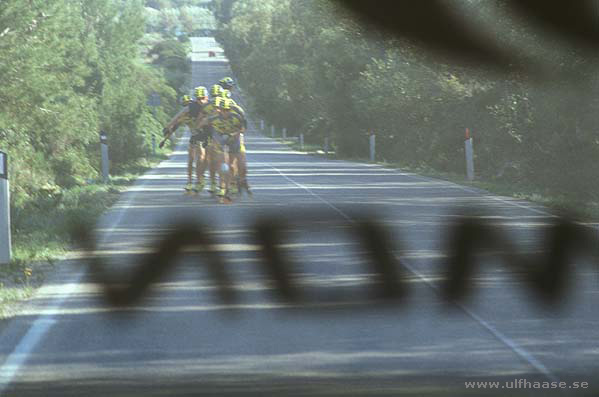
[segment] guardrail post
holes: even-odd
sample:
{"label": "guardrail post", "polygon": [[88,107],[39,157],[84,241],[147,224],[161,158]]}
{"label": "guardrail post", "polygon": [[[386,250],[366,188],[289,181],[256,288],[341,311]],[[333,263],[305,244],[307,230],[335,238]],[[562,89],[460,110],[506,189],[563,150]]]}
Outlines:
{"label": "guardrail post", "polygon": [[8,157],[6,153],[0,151],[0,264],[8,264],[11,260],[11,237],[10,214],[10,197],[8,175]]}
{"label": "guardrail post", "polygon": [[304,151],[304,137],[303,133],[300,133],[299,138],[300,150]]}
{"label": "guardrail post", "polygon": [[467,179],[471,182],[474,178],[473,152],[473,140],[471,136],[468,128],[466,128],[465,133],[465,151],[466,163]]}
{"label": "guardrail post", "polygon": [[372,162],[375,162],[376,157],[375,146],[375,135],[372,131],[369,137],[370,158],[371,163]]}
{"label": "guardrail post", "polygon": [[109,179],[109,165],[108,148],[107,135],[104,131],[100,131],[101,154],[102,164],[102,174],[104,183],[107,183]]}

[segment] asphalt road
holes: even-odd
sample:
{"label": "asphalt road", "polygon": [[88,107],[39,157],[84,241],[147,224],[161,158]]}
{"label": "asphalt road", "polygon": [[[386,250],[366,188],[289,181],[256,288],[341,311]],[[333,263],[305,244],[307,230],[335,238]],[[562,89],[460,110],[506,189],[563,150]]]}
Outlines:
{"label": "asphalt road", "polygon": [[[126,280],[144,253],[150,252],[175,219],[208,223],[233,279],[240,300],[228,306],[219,300],[214,282],[200,265],[196,252],[183,256],[172,273],[160,280],[143,300],[128,308],[113,308],[105,302],[85,258],[64,261],[54,276],[9,324],[4,324],[0,336],[0,390],[6,395],[259,395],[446,395],[483,394],[489,390],[466,391],[464,381],[509,380],[587,382],[596,389],[599,349],[599,314],[596,276],[585,262],[576,266],[575,287],[561,310],[543,308],[530,299],[529,291],[496,262],[487,259],[477,277],[475,297],[461,305],[443,303],[434,287],[443,273],[444,226],[453,223],[455,210],[474,205],[487,209],[492,222],[503,226],[522,247],[536,248],[539,234],[550,217],[545,210],[526,202],[491,195],[474,189],[366,163],[331,160],[294,151],[256,131],[253,123],[246,137],[253,198],[245,197],[230,205],[222,205],[204,194],[194,198],[183,194],[186,175],[186,138],[181,139],[174,155],[140,178],[101,220],[97,228],[100,255],[109,263],[108,270],[116,280]],[[349,236],[358,214],[375,213],[393,235],[394,253],[404,261],[410,293],[402,305],[379,305],[365,301],[374,270],[360,255],[362,248]],[[276,299],[276,290],[263,274],[251,225],[265,216],[293,220],[285,235],[287,252],[294,262],[294,275],[303,290],[318,294],[310,307],[289,307]],[[193,66],[193,84],[208,86],[230,72],[225,64],[196,62]],[[339,291],[362,305],[324,304]],[[508,390],[513,394],[549,395],[547,390]],[[586,395],[585,390],[565,388],[560,395]],[[508,389],[496,393],[507,396]]]}

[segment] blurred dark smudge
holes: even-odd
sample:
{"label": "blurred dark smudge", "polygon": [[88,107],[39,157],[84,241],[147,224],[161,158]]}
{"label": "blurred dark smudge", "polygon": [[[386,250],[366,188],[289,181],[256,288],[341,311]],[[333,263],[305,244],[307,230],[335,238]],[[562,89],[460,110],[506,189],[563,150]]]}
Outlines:
{"label": "blurred dark smudge", "polygon": [[[549,219],[543,233],[543,251],[535,253],[519,253],[517,246],[502,228],[491,224],[479,215],[461,213],[447,229],[441,282],[434,284],[440,298],[447,302],[465,301],[471,295],[477,268],[485,261],[482,256],[499,260],[512,276],[524,281],[540,303],[553,307],[568,294],[571,285],[572,265],[575,260],[588,258],[595,264],[599,263],[599,247],[592,229],[564,216]],[[341,224],[349,231],[348,236],[356,241],[364,255],[369,273],[374,275],[367,293],[343,295],[334,295],[335,287],[325,288],[330,294],[308,295],[306,286],[299,285],[295,276],[293,259],[283,247],[288,241],[285,236],[291,227],[316,227],[310,221],[319,220],[319,229],[340,225],[340,221],[323,211],[301,214],[301,218],[261,217],[252,226],[254,243],[258,246],[263,280],[271,285],[275,300],[298,307],[316,307],[320,304],[346,303],[369,306],[373,301],[391,303],[400,305],[409,292],[407,277],[412,275],[409,267],[402,263],[402,242],[400,236],[393,239],[381,222],[371,214],[355,215]],[[107,303],[116,307],[126,307],[138,302],[148,294],[151,286],[165,277],[174,267],[185,249],[199,248],[201,255],[198,265],[207,269],[210,280],[214,283],[222,304],[235,304],[241,300],[227,269],[226,260],[216,248],[217,243],[208,232],[208,225],[185,221],[170,225],[168,233],[157,240],[152,246],[157,248],[150,254],[144,255],[126,282],[114,281],[105,271],[106,265],[100,256],[94,254],[96,247],[89,228],[81,226],[74,229],[73,236],[89,254],[92,281],[102,286]]]}
{"label": "blurred dark smudge", "polygon": [[[339,4],[352,12],[358,22],[372,29],[386,31],[396,36],[414,40],[424,46],[449,57],[455,62],[467,65],[484,66],[503,71],[526,71],[538,73],[540,65],[535,61],[523,59],[514,52],[503,48],[490,36],[483,31],[477,31],[467,19],[461,17],[451,10],[451,3],[440,0],[412,1],[408,0],[379,0],[375,2],[363,0],[334,0]],[[561,38],[572,47],[588,51],[590,56],[596,56],[599,48],[599,24],[597,20],[597,10],[599,6],[591,0],[566,1],[546,0],[508,0],[500,2],[514,15],[522,17],[527,21],[546,32]]]}

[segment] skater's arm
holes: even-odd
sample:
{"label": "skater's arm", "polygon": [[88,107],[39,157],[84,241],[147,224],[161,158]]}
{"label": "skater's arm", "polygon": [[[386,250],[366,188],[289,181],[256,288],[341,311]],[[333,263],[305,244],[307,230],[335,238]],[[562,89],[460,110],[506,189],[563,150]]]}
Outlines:
{"label": "skater's arm", "polygon": [[180,124],[184,121],[187,116],[189,111],[188,107],[185,107],[175,115],[163,130],[164,139],[160,142],[159,147],[162,148],[169,137],[176,131]]}
{"label": "skater's arm", "polygon": [[181,109],[171,120],[167,125],[167,129],[171,131],[175,131],[187,115],[189,111],[188,107],[184,107],[186,108]]}

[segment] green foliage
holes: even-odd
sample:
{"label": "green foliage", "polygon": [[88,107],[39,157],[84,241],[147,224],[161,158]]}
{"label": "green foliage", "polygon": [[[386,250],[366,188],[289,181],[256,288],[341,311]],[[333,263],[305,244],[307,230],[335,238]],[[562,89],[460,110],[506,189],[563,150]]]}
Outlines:
{"label": "green foliage", "polygon": [[[151,150],[150,133],[159,133],[176,100],[175,91],[168,86],[161,70],[142,63],[139,44],[145,29],[142,1],[34,0],[25,2],[17,0],[0,1],[0,71],[3,81],[0,87],[0,149],[8,153],[13,212],[20,212],[45,189],[61,189],[79,186],[98,176],[100,165],[98,134],[101,129],[107,132],[110,140],[110,154],[113,168],[146,156]],[[145,101],[152,91],[160,93],[165,105],[153,116]]]}
{"label": "green foliage", "polygon": [[177,36],[184,34],[191,36],[200,34],[203,31],[216,29],[216,21],[213,14],[207,7],[210,3],[205,1],[197,0],[167,1],[169,0],[155,0],[151,1],[146,1],[146,6],[145,10],[146,18],[146,31],[150,33],[153,32],[158,32],[166,36]]}
{"label": "green foliage", "polygon": [[488,179],[524,183],[586,202],[599,200],[599,184],[591,184],[599,175],[597,160],[599,156],[599,77],[597,60],[568,48],[554,48],[553,43],[519,22],[498,17],[504,4],[478,1],[464,3],[476,12],[469,19],[478,19],[509,47],[513,47],[548,65],[552,78],[539,84],[533,72],[527,75],[515,72],[498,76],[481,69],[471,69],[441,62],[410,41],[391,37],[360,25],[337,4],[323,0],[216,0],[212,7],[219,23],[218,39],[223,45],[240,84],[249,95],[253,109],[270,124],[306,134],[306,141],[322,143],[325,136],[331,137],[337,152],[342,155],[368,157],[367,134],[372,131],[377,135],[377,154],[381,160],[419,166],[427,166],[450,172],[464,172],[463,136],[466,128],[471,128],[475,141],[476,167],[478,175]]}
{"label": "green foliage", "polygon": [[188,51],[187,46],[176,40],[168,39],[159,42],[147,53],[153,60],[154,65],[162,69],[165,77],[169,86],[177,92],[177,97],[188,93],[187,90],[180,89],[187,86],[190,74],[190,62],[187,57]]}

